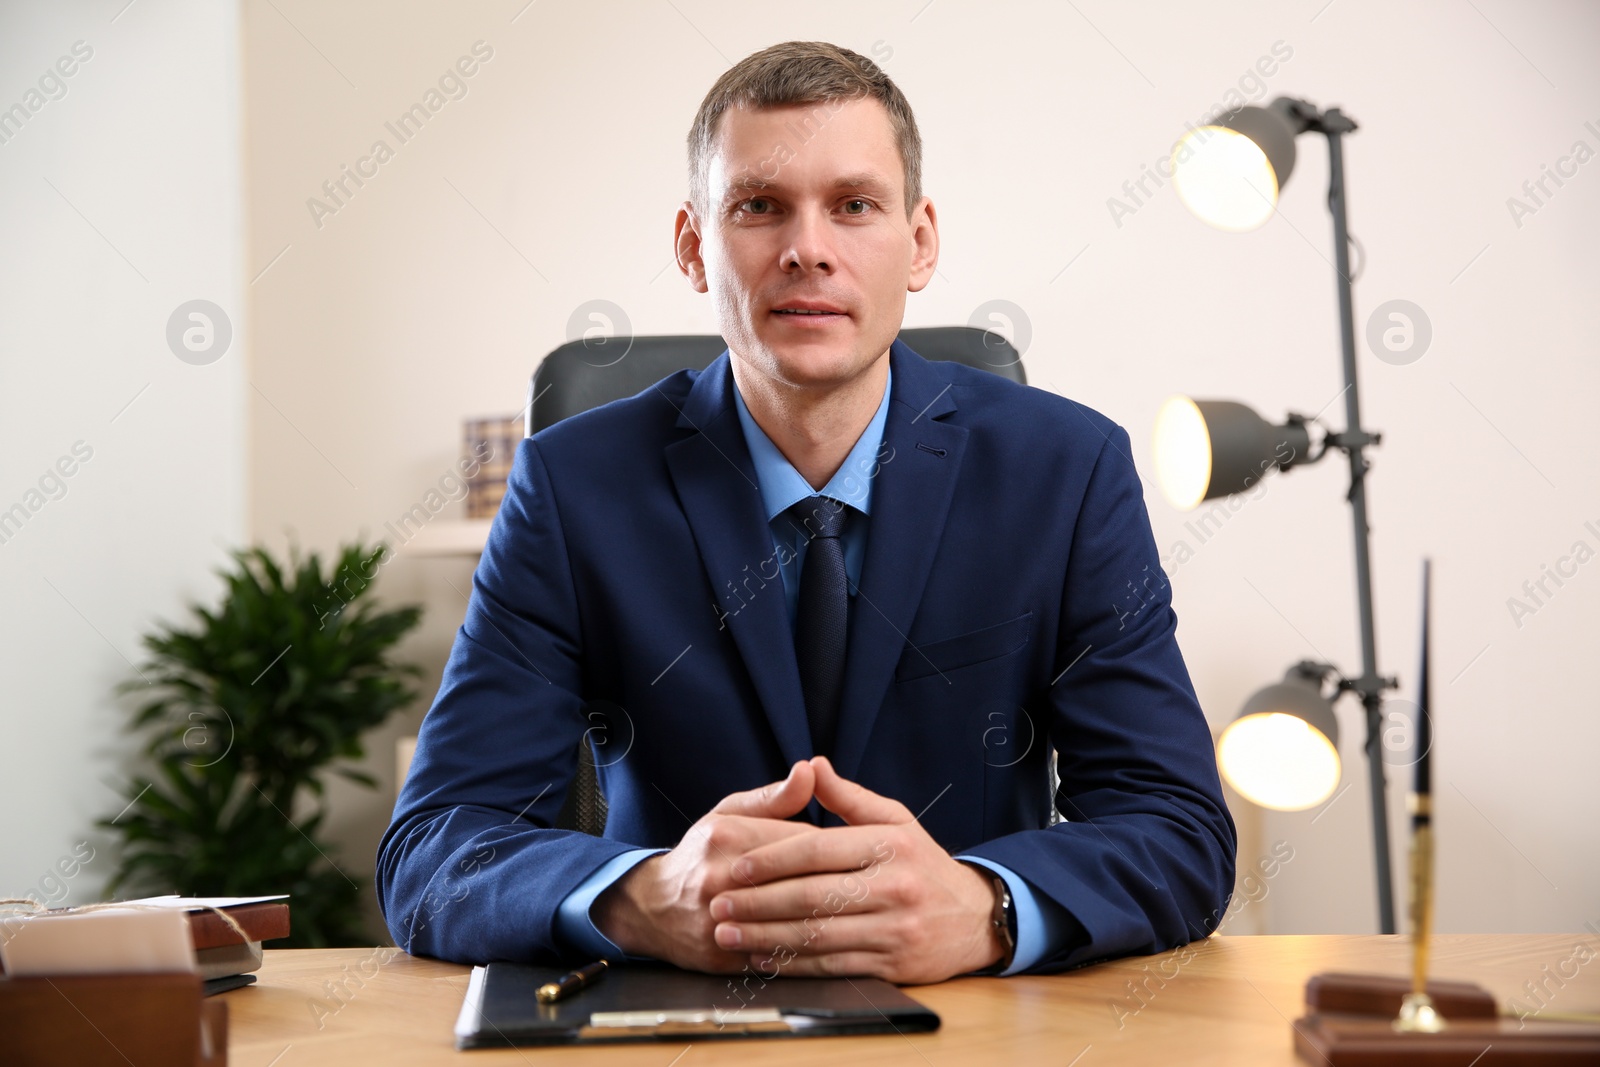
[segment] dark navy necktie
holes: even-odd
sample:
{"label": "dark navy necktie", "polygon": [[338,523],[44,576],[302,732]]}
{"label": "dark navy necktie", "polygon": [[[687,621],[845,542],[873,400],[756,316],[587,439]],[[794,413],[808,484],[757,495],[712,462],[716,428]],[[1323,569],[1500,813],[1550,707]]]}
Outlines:
{"label": "dark navy necktie", "polygon": [[788,514],[808,539],[801,565],[795,629],[796,652],[814,752],[832,756],[843,684],[848,622],[848,591],[841,534],[846,514],[846,505],[832,498],[814,495],[792,506]]}

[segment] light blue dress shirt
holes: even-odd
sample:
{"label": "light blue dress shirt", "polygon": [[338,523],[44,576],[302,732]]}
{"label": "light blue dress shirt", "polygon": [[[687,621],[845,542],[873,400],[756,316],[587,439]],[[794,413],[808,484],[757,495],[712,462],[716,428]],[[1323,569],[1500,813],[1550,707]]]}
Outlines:
{"label": "light blue dress shirt", "polygon": [[[873,486],[892,389],[891,371],[877,411],[838,470],[820,491],[813,489],[753,419],[736,385],[734,390],[737,413],[755,471],[765,511],[773,533],[775,550],[784,545],[793,551],[778,554],[791,627],[796,617],[800,573],[807,541],[805,530],[783,515],[789,507],[814,495],[830,496],[851,506],[841,533],[849,595],[857,595],[865,549]],[[961,855],[962,860],[988,868],[1003,878],[1010,889],[1017,920],[1017,946],[1013,962],[1004,974],[1018,973],[1043,959],[1077,926],[1057,905],[1036,893],[1031,885],[1010,869],[985,859]],[[600,932],[588,914],[597,896],[643,859],[668,850],[640,849],[617,856],[597,870],[558,906],[557,932],[565,942],[595,958],[622,958],[621,950]]]}

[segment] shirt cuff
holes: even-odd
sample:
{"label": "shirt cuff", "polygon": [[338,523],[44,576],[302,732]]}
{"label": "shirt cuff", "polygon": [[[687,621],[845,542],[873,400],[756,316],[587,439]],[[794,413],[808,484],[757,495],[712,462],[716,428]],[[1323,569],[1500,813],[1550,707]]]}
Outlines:
{"label": "shirt cuff", "polygon": [[1057,904],[1037,893],[1032,886],[1019,875],[1003,865],[980,857],[964,855],[953,857],[964,862],[985,867],[1004,879],[1010,892],[1017,922],[1016,943],[1012,964],[1000,974],[1007,976],[1020,973],[1034,966],[1065,945],[1076,927],[1076,921]]}
{"label": "shirt cuff", "polygon": [[558,906],[555,925],[558,939],[591,959],[645,959],[649,957],[628,956],[598,929],[590,915],[591,906],[601,894],[641,861],[667,850],[657,849],[637,849],[618,855],[599,868],[567,896]]}

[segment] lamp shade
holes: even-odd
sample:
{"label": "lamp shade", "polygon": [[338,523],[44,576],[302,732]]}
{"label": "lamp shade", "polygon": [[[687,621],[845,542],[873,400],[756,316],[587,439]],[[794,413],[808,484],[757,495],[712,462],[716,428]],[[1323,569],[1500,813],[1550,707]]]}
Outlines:
{"label": "lamp shade", "polygon": [[1313,807],[1331,796],[1341,776],[1337,721],[1330,701],[1320,694],[1321,675],[1309,674],[1297,667],[1289,671],[1283,682],[1263,688],[1248,700],[1235,720],[1223,731],[1217,746],[1219,769],[1229,785],[1251,802],[1274,810],[1297,811]]}
{"label": "lamp shade", "polygon": [[1270,468],[1286,469],[1309,451],[1309,435],[1303,423],[1292,421],[1281,426],[1272,425],[1243,403],[1220,400],[1193,400],[1183,395],[1167,399],[1158,413],[1153,435],[1153,453],[1158,481],[1167,500],[1179,510],[1190,510],[1206,499],[1237,493],[1253,487]]}
{"label": "lamp shade", "polygon": [[1186,207],[1204,222],[1227,231],[1247,231],[1262,225],[1274,212],[1280,188],[1287,182],[1295,164],[1297,123],[1291,118],[1290,102],[1281,97],[1267,107],[1245,106],[1225,116],[1219,123],[1191,130],[1174,145],[1172,164],[1174,185]]}

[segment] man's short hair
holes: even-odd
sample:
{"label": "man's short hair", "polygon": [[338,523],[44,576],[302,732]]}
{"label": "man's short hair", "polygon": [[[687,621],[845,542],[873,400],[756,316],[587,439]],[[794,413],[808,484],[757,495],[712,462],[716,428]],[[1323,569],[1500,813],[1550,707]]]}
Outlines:
{"label": "man's short hair", "polygon": [[[720,77],[703,100],[688,136],[688,162],[691,200],[703,214],[708,208],[707,169],[722,114],[732,106],[761,109],[869,98],[877,100],[887,111],[905,174],[905,209],[908,220],[921,197],[921,140],[911,107],[897,86],[875,63],[858,53],[826,42],[793,41],[775,45],[744,58]],[[787,146],[794,153],[832,113],[818,108],[796,132],[802,143]]]}

